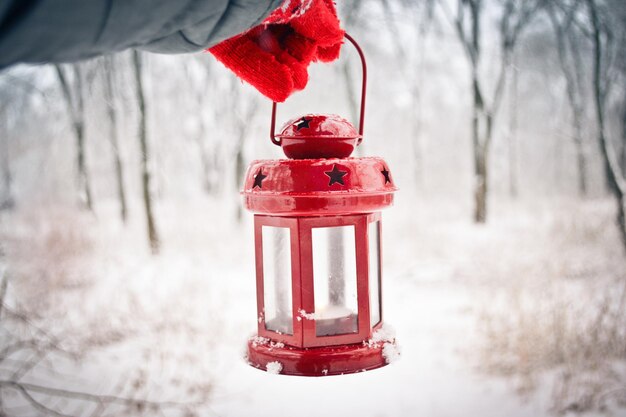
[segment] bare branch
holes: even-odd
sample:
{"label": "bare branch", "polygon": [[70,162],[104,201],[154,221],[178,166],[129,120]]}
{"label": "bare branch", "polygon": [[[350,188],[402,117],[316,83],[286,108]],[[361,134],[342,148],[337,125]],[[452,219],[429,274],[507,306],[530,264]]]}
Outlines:
{"label": "bare branch", "polygon": [[[60,397],[81,400],[99,404],[101,403],[114,404],[131,407],[148,408],[178,408],[185,409],[189,407],[202,405],[204,401],[198,401],[185,403],[174,401],[155,401],[110,395],[101,395],[84,392],[54,388],[35,384],[18,382],[10,380],[0,380],[0,387],[4,386],[16,389],[31,396],[30,393],[36,393],[45,394],[56,397]],[[55,415],[64,416],[64,414],[54,411]]]}
{"label": "bare branch", "polygon": [[98,417],[102,415],[106,410],[106,404],[103,402],[99,402],[93,411],[90,415],[90,417]]}
{"label": "bare branch", "polygon": [[22,341],[15,342],[4,347],[0,353],[0,362],[1,362],[9,357],[14,353],[19,351],[30,350],[38,350],[40,345],[34,340],[28,340]]}
{"label": "bare branch", "polygon": [[57,338],[39,326],[32,322],[32,320],[25,314],[21,312],[16,311],[9,307],[4,304],[4,310],[8,316],[25,324],[37,334],[42,338],[46,339],[45,345],[47,349],[54,349],[56,352],[64,354],[69,357],[76,358],[76,354],[72,353],[61,347]]}
{"label": "bare branch", "polygon": [[47,356],[47,352],[43,351],[37,351],[33,357],[28,360],[11,375],[11,380],[18,381],[31,370],[36,366]]}
{"label": "bare branch", "polygon": [[386,25],[391,33],[392,40],[395,48],[398,55],[399,61],[406,62],[407,56],[404,46],[404,44],[401,38],[396,22],[397,19],[394,18],[392,9],[389,0],[382,0],[382,4],[383,10],[385,15]]}
{"label": "bare branch", "polygon": [[476,62],[475,52],[468,40],[468,36],[465,31],[464,24],[464,14],[462,5],[463,1],[462,0],[458,0],[458,7],[457,16],[454,15],[445,0],[439,0],[438,2],[446,18],[455,29],[460,42],[468,58],[471,62]]}
{"label": "bare branch", "polygon": [[54,65],[57,74],[62,93],[65,99],[66,104],[68,112],[72,120],[72,123],[76,125],[80,123],[76,115],[77,109],[77,103],[75,103],[73,96],[70,89],[66,74],[61,66],[57,64]]}
{"label": "bare branch", "polygon": [[560,8],[566,15],[572,13],[572,24],[586,37],[591,39],[593,36],[592,32],[585,23],[581,22],[578,15],[573,9],[577,9],[579,5],[577,0],[572,3],[574,4],[566,4],[566,2],[561,1],[551,2],[550,0],[549,5]]}
{"label": "bare branch", "polygon": [[47,415],[51,414],[58,417],[72,417],[72,416],[60,412],[47,406],[33,397],[26,387],[22,384],[10,381],[6,381],[6,384],[0,381],[0,386],[5,385],[9,387],[13,388],[20,392],[22,395],[33,407]]}
{"label": "bare branch", "polygon": [[498,75],[493,95],[488,112],[494,117],[498,111],[501,103],[505,85],[508,67],[510,66],[510,59],[511,51],[503,51],[503,57],[501,58],[499,74]]}

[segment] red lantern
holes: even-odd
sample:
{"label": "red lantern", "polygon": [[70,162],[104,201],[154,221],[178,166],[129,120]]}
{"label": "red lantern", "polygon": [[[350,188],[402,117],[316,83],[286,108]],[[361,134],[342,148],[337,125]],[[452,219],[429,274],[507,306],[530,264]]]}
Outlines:
{"label": "red lantern", "polygon": [[391,205],[396,189],[385,161],[377,157],[354,158],[349,156],[362,139],[366,82],[366,67],[362,50],[347,33],[346,38],[355,46],[362,60],[363,74],[360,123],[358,133],[352,124],[339,116],[310,114],[288,122],[280,134],[275,135],[276,102],[272,110],[271,138],[290,159],[253,161],[248,169],[243,192],[246,208],[254,213],[258,322],[258,335],[249,340],[247,353],[249,364],[261,369],[292,375],[319,376],[358,372],[385,366],[396,352],[394,337],[384,334],[381,292],[381,209]]}

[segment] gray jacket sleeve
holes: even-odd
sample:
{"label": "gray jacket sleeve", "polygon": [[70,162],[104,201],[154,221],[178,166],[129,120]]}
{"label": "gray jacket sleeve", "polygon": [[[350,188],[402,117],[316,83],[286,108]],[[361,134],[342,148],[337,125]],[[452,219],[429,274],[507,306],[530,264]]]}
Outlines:
{"label": "gray jacket sleeve", "polygon": [[136,48],[159,53],[182,53],[202,50],[258,24],[272,11],[279,6],[282,0],[0,0],[0,69],[18,63],[68,62],[119,51],[129,48]]}

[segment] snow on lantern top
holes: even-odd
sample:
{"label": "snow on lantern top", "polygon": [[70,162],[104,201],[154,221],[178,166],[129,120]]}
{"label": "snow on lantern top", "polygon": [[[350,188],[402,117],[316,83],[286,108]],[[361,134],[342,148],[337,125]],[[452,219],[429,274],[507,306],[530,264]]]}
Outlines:
{"label": "snow on lantern top", "polygon": [[276,135],[285,154],[288,158],[297,159],[340,158],[345,158],[351,155],[355,147],[360,144],[362,137],[351,123],[338,115],[330,114],[310,114],[288,121],[283,127],[280,134]]}

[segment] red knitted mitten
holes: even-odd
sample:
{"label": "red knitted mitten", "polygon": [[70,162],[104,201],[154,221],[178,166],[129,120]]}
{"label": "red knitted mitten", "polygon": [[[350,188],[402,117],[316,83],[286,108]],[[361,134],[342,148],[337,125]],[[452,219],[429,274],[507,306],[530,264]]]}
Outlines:
{"label": "red knitted mitten", "polygon": [[237,75],[267,97],[277,102],[285,101],[293,91],[304,89],[308,79],[307,67],[312,62],[317,61],[330,62],[338,57],[345,32],[340,28],[333,0],[285,0],[281,7],[274,11],[262,24],[251,29],[244,33],[228,39],[209,49],[214,56]]}

